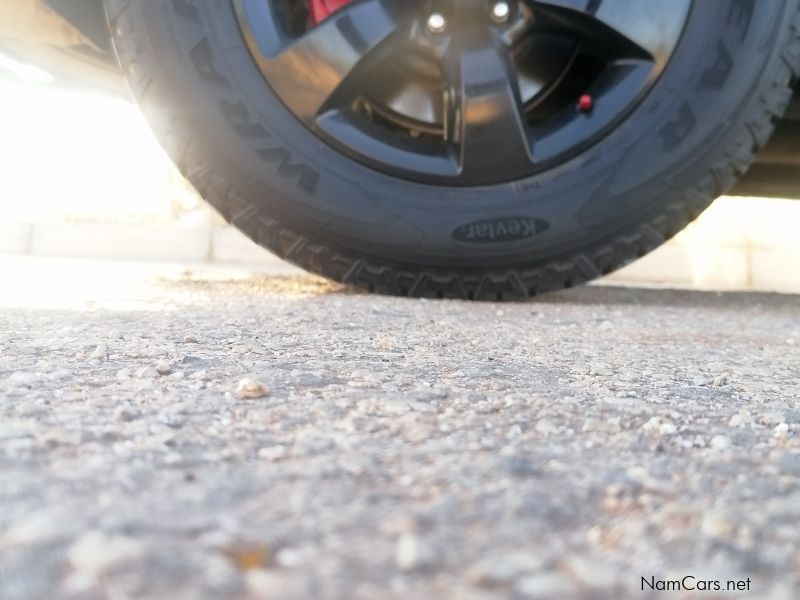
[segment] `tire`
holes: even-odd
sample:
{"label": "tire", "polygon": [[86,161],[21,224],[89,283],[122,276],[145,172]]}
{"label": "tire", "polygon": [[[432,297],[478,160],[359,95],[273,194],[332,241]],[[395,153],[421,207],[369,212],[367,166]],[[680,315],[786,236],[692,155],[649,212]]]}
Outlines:
{"label": "tire", "polygon": [[299,266],[330,279],[387,294],[433,298],[519,299],[580,284],[614,271],[658,247],[693,220],[745,172],[787,106],[800,71],[800,0],[718,0],[693,4],[675,52],[646,95],[608,134],[556,165],[524,177],[499,182],[444,185],[386,173],[326,143],[300,122],[266,81],[245,41],[233,2],[179,0],[150,2],[105,0],[117,53],[137,100],[169,154],[198,191],[231,223],[260,245]]}

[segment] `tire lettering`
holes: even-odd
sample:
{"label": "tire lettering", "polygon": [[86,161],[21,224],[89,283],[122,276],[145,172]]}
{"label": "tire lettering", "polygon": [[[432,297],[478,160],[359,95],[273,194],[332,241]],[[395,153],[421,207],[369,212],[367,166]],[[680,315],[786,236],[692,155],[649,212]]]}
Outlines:
{"label": "tire lettering", "polygon": [[241,102],[233,103],[223,100],[220,104],[220,108],[227,121],[236,131],[242,137],[248,139],[255,139],[269,137],[268,133],[262,126],[251,119],[252,116],[250,112]]}
{"label": "tire lettering", "polygon": [[266,148],[258,150],[257,153],[264,161],[271,163],[278,163],[278,173],[283,176],[297,178],[298,186],[313,196],[317,188],[319,177],[318,173],[304,164],[291,162],[291,154],[283,148],[276,147],[274,148]]}
{"label": "tire lettering", "polygon": [[213,53],[210,45],[207,39],[204,39],[194,47],[190,53],[191,58],[196,70],[201,77],[207,81],[230,88],[228,80],[223,76],[217,72],[213,60]]}
{"label": "tire lettering", "polygon": [[713,65],[704,72],[699,85],[695,88],[696,90],[709,89],[719,90],[723,87],[732,71],[734,66],[733,59],[724,42],[720,41],[717,45],[716,52],[717,58]]}
{"label": "tire lettering", "polygon": [[740,33],[740,41],[744,40],[750,26],[753,16],[755,8],[755,0],[735,0],[728,14],[727,23],[738,26]]}
{"label": "tire lettering", "polygon": [[666,153],[673,151],[683,141],[687,138],[697,124],[697,119],[691,106],[687,103],[683,103],[678,112],[676,119],[668,123],[661,129],[660,134],[662,141],[662,150]]}

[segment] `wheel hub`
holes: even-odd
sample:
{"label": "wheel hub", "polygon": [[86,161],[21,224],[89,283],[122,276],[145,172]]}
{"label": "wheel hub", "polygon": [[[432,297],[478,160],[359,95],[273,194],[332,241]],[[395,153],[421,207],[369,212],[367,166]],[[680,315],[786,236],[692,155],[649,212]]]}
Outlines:
{"label": "wheel hub", "polygon": [[[633,110],[657,80],[677,46],[693,0],[658,3],[639,0],[236,0],[236,7],[251,50],[267,82],[296,116],[328,144],[370,167],[404,178],[448,185],[484,185],[519,179],[553,167],[577,155],[607,135]],[[291,27],[285,15],[297,15]]]}

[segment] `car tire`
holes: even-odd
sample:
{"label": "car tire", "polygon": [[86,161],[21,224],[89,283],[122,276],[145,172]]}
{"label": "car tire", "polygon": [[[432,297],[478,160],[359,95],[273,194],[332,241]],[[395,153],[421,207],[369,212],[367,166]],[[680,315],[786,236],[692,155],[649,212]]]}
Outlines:
{"label": "car tire", "polygon": [[519,177],[510,171],[505,180],[433,181],[388,171],[327,142],[298,118],[265,76],[243,32],[240,2],[105,0],[117,54],[137,100],[168,153],[201,194],[223,217],[259,244],[292,263],[330,279],[382,293],[406,296],[500,300],[519,299],[584,283],[622,267],[660,246],[694,219],[745,172],[787,106],[800,72],[800,3],[796,0],[720,0],[693,3],[673,54],[647,92],[612,128],[550,167]]}

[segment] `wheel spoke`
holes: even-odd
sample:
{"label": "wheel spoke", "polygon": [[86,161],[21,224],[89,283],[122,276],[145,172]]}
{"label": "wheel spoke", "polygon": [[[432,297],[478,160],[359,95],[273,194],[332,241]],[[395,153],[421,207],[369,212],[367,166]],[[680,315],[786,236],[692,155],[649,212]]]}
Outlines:
{"label": "wheel spoke", "polygon": [[653,60],[659,67],[664,65],[673,51],[685,23],[692,0],[671,0],[662,2],[638,0],[527,0],[528,4],[540,20],[543,28],[568,31],[586,44],[604,54],[626,58],[642,58]]}
{"label": "wheel spoke", "polygon": [[[276,92],[301,120],[312,125],[328,100],[364,67],[368,56],[397,30],[402,20],[402,11],[390,8],[389,0],[360,0],[342,9],[296,40],[282,40],[274,38],[264,42],[272,47],[266,47],[257,41],[259,48],[257,62]],[[249,0],[239,0],[245,3],[244,10],[248,10]],[[262,4],[264,0],[252,0]]]}
{"label": "wheel spoke", "polygon": [[485,43],[469,44],[453,48],[444,59],[450,84],[447,135],[449,141],[457,149],[463,176],[481,184],[480,177],[497,178],[511,178],[530,170],[533,160],[515,71],[507,47],[495,39],[486,39]]}

